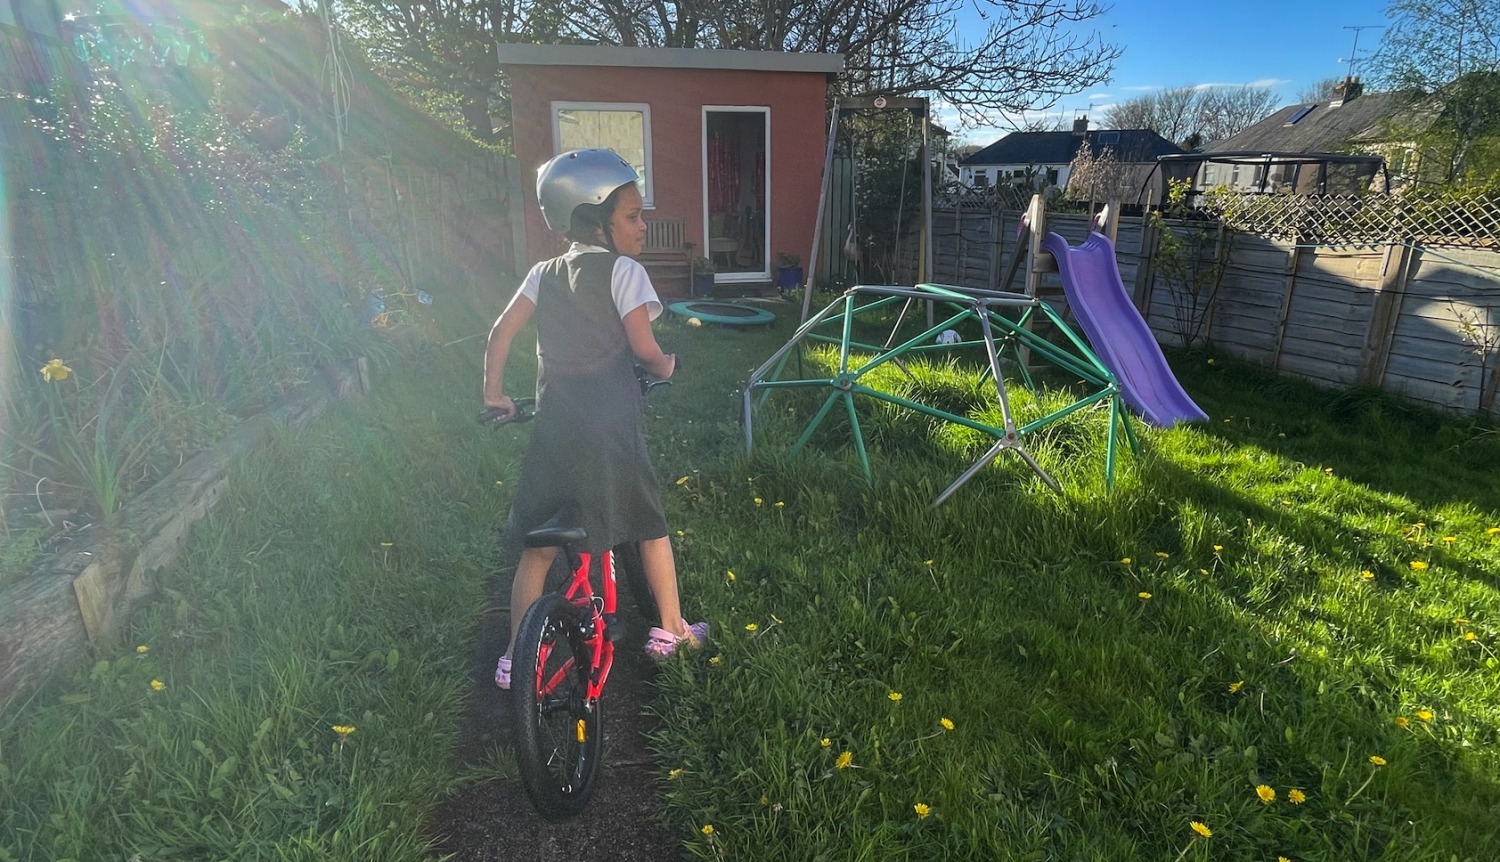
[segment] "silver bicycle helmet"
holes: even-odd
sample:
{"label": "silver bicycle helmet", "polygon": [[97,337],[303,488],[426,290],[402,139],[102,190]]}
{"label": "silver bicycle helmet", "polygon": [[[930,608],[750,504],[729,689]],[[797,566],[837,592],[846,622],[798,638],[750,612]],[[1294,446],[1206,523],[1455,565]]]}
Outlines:
{"label": "silver bicycle helmet", "polygon": [[549,229],[566,234],[570,228],[574,210],[581,204],[601,205],[616,189],[640,179],[635,170],[619,155],[609,149],[580,149],[563,153],[553,158],[538,169],[536,192],[541,210]]}

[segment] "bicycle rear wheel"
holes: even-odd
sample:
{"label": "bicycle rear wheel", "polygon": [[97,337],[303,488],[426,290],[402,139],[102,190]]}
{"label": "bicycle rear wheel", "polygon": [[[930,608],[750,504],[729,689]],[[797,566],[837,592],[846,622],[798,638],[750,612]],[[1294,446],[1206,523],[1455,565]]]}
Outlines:
{"label": "bicycle rear wheel", "polygon": [[556,819],[576,815],[585,807],[593,792],[602,756],[602,713],[599,704],[587,703],[587,682],[591,653],[583,632],[582,612],[560,595],[552,592],[541,597],[526,613],[519,631],[514,654],[512,691],[516,720],[516,754],[523,785],[534,806],[543,816]]}

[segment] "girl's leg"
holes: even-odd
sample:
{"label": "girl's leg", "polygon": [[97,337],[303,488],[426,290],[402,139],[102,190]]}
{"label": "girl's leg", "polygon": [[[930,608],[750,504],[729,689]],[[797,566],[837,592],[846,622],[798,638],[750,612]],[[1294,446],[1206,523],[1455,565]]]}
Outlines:
{"label": "girl's leg", "polygon": [[660,627],[681,637],[691,635],[681,613],[674,557],[669,537],[665,536],[655,539],[645,540],[640,543],[643,573],[655,600],[660,618]]}
{"label": "girl's leg", "polygon": [[503,656],[511,656],[523,616],[530,607],[542,594],[545,584],[545,578],[557,551],[555,547],[525,548],[520,555],[512,585],[509,617],[510,621],[510,631],[508,644]]}

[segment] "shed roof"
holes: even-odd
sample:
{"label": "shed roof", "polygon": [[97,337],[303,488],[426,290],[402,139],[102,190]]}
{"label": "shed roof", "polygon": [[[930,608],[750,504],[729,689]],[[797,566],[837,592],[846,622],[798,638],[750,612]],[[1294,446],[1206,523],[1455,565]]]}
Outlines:
{"label": "shed roof", "polygon": [[1265,119],[1224,140],[1214,142],[1204,148],[1207,153],[1241,151],[1325,153],[1339,150],[1358,140],[1368,140],[1367,132],[1399,114],[1412,111],[1416,101],[1414,94],[1404,92],[1375,92],[1361,95],[1338,104],[1328,101],[1292,105],[1281,109]]}
{"label": "shed roof", "polygon": [[844,57],[840,54],[681,48],[649,48],[591,45],[549,45],[502,43],[497,47],[500,65],[551,65],[754,71],[820,73],[834,74],[844,71]]}
{"label": "shed roof", "polygon": [[1110,148],[1117,160],[1127,162],[1154,162],[1158,156],[1184,152],[1181,148],[1149,129],[1128,130],[1090,130],[1081,135],[1068,131],[1036,132],[1014,132],[962,160],[961,165],[1062,164],[1070,164],[1086,141],[1091,153],[1096,156],[1106,147]]}

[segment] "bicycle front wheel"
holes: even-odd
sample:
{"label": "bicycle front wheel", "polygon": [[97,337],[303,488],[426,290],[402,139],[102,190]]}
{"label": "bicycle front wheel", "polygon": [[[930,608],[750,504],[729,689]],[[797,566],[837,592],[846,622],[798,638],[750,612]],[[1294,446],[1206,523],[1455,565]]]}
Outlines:
{"label": "bicycle front wheel", "polygon": [[590,670],[591,652],[583,631],[584,613],[559,594],[545,594],[526,612],[519,631],[513,658],[512,692],[515,715],[517,761],[523,785],[534,806],[544,817],[561,818],[579,814],[592,795],[602,756],[602,715],[599,703],[590,704],[587,697],[587,681]]}

